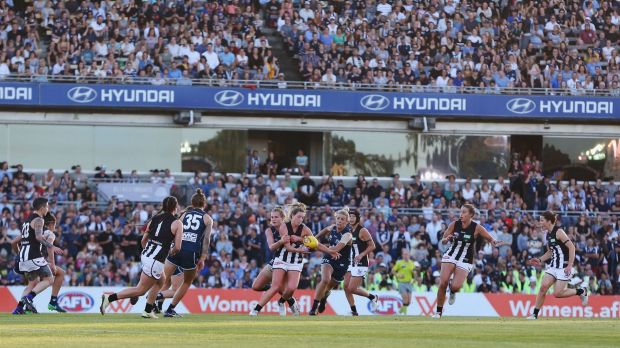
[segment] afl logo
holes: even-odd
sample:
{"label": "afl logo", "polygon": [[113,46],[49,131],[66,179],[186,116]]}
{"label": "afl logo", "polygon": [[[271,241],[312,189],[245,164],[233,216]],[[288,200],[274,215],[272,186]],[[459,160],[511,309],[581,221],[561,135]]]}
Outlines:
{"label": "afl logo", "polygon": [[219,92],[215,94],[214,98],[215,102],[222,106],[229,107],[236,106],[240,104],[244,101],[244,96],[240,92],[232,90],[225,90]]}
{"label": "afl logo", "polygon": [[59,296],[58,301],[58,305],[69,312],[86,312],[90,310],[94,306],[94,302],[93,298],[89,295],[85,293],[77,291],[70,292],[64,293]]}
{"label": "afl logo", "polygon": [[97,92],[93,88],[81,86],[79,87],[75,87],[70,89],[67,93],[67,97],[72,101],[76,103],[80,103],[82,104],[91,102],[97,98]]}
{"label": "afl logo", "polygon": [[368,110],[375,111],[383,110],[388,107],[390,103],[387,97],[380,95],[374,94],[370,94],[372,95],[367,95],[360,99],[360,103],[362,107]]}
{"label": "afl logo", "polygon": [[[402,305],[402,300],[398,297],[390,295],[378,295],[378,303],[377,310],[373,313],[381,315],[393,315],[398,313]],[[371,313],[371,301],[368,301],[367,308]]]}
{"label": "afl logo", "polygon": [[507,110],[513,113],[518,114],[528,114],[535,110],[537,104],[532,100],[525,98],[515,98],[508,101],[506,105]]}

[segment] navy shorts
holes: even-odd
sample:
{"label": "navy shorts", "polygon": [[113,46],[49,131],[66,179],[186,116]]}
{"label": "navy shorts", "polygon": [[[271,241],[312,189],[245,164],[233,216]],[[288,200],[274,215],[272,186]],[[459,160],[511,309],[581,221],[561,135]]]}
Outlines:
{"label": "navy shorts", "polygon": [[333,260],[325,258],[324,257],[322,264],[329,264],[332,268],[333,270],[332,275],[332,279],[338,282],[342,282],[343,281],[348,269],[349,265],[349,260]]}
{"label": "navy shorts", "polygon": [[184,272],[183,271],[180,267],[176,267],[174,271],[172,276],[175,276],[180,274]]}
{"label": "navy shorts", "polygon": [[168,256],[167,261],[168,261],[179,268],[181,268],[183,271],[195,269],[199,256],[196,252],[192,251],[180,250],[178,253],[172,256]]}

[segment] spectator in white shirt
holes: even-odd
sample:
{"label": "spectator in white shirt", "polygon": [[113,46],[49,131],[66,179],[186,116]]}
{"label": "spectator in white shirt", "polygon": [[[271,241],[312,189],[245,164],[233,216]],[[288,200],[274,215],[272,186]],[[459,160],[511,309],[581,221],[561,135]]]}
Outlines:
{"label": "spectator in white shirt", "polygon": [[306,22],[311,18],[314,19],[314,13],[310,8],[310,2],[308,1],[307,0],[304,4],[304,6],[299,12],[300,17]]}
{"label": "spectator in white shirt", "polygon": [[572,90],[574,90],[576,87],[577,81],[578,83],[578,78],[577,73],[573,73],[571,79],[569,79],[566,83],[568,88]]}
{"label": "spectator in white shirt", "polygon": [[190,45],[188,44],[186,39],[182,38],[181,40],[179,52],[179,56],[182,57],[187,56],[190,51]]}
{"label": "spectator in white shirt", "polygon": [[108,53],[109,53],[107,44],[101,39],[99,39],[99,40],[95,42],[94,48],[95,52],[96,55],[102,57],[107,57]]}
{"label": "spectator in white shirt", "polygon": [[125,37],[123,42],[121,45],[121,53],[124,57],[128,57],[130,54],[135,52],[135,46],[129,39],[129,37]]}
{"label": "spectator in white shirt", "polygon": [[332,68],[327,68],[326,71],[326,73],[322,76],[321,81],[323,84],[332,85],[336,83],[336,77],[333,73],[333,72]]}
{"label": "spectator in white shirt", "polygon": [[9,75],[11,74],[9,67],[10,62],[7,57],[7,60],[4,62],[0,63],[0,78],[4,78]]}
{"label": "spectator in white shirt", "polygon": [[293,193],[292,189],[286,185],[286,183],[283,179],[279,184],[275,191],[276,197],[277,195],[278,203],[280,205],[284,204],[289,195]]}
{"label": "spectator in white shirt", "polygon": [[176,39],[176,37],[172,37],[168,46],[169,51],[173,58],[181,57],[180,52],[181,46],[177,44]]}
{"label": "spectator in white shirt", "polygon": [[549,32],[553,31],[556,25],[559,25],[556,20],[556,17],[552,15],[549,22],[546,23],[544,28],[545,32]]}
{"label": "spectator in white shirt", "polygon": [[200,55],[199,52],[195,51],[195,48],[193,44],[190,44],[189,46],[189,50],[186,55],[187,55],[189,64],[192,65],[194,65],[198,63],[200,59]]}
{"label": "spectator in white shirt", "polygon": [[207,60],[207,63],[210,69],[214,70],[220,64],[218,55],[213,50],[213,46],[210,42],[207,46],[207,50],[201,55]]}
{"label": "spectator in white shirt", "polygon": [[442,229],[442,220],[440,215],[438,214],[434,214],[431,221],[426,226],[426,231],[429,235],[431,244],[436,246],[438,242],[438,234]]}
{"label": "spectator in white shirt", "polygon": [[464,200],[468,200],[470,201],[473,199],[475,191],[470,181],[467,181],[464,186],[461,193]]}
{"label": "spectator in white shirt", "polygon": [[617,47],[613,46],[611,40],[606,40],[606,46],[602,48],[602,54],[605,61],[609,62],[613,54]]}
{"label": "spectator in white shirt", "polygon": [[106,11],[104,6],[100,6],[103,5],[99,2],[94,1],[94,7],[92,10],[93,17],[97,18],[100,17],[105,20],[106,18]]}
{"label": "spectator in white shirt", "polygon": [[506,184],[505,183],[503,176],[499,176],[497,181],[494,185],[493,189],[496,193],[500,193]]}
{"label": "spectator in white shirt", "polygon": [[158,38],[160,34],[159,31],[158,26],[157,28],[152,20],[144,30],[144,35],[145,39],[147,36],[148,38],[149,32],[153,31],[155,33],[155,37],[157,37]]}
{"label": "spectator in white shirt", "polygon": [[91,22],[90,26],[93,30],[94,31],[96,36],[98,37],[102,37],[107,31],[107,27],[105,23],[103,22],[103,18],[102,16],[98,16],[95,21]]}
{"label": "spectator in white shirt", "polygon": [[386,0],[380,0],[382,1],[378,4],[377,5],[377,11],[380,15],[387,16],[392,12],[392,5],[386,2]]}
{"label": "spectator in white shirt", "polygon": [[165,169],[164,173],[164,177],[163,180],[165,184],[168,184],[173,185],[175,182],[175,178],[171,173],[169,169]]}
{"label": "spectator in white shirt", "polygon": [[64,61],[62,57],[58,57],[57,60],[57,61],[52,68],[52,75],[57,75],[61,74],[64,70],[64,65],[65,65]]}
{"label": "spectator in white shirt", "polygon": [[151,174],[150,180],[152,184],[160,184],[164,182],[163,178],[160,175],[160,171],[157,169],[156,169],[152,171],[152,176]]}
{"label": "spectator in white shirt", "polygon": [[245,68],[247,66],[249,57],[246,54],[244,49],[241,49],[236,56],[236,62],[237,66],[241,68]]}
{"label": "spectator in white shirt", "polygon": [[471,41],[473,46],[475,47],[481,44],[482,43],[482,39],[481,38],[478,34],[478,30],[474,29],[472,30],[472,34],[468,36],[467,40]]}

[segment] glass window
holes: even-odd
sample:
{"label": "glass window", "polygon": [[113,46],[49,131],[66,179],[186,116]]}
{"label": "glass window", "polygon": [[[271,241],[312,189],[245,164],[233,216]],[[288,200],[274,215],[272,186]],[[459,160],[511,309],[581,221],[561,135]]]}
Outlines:
{"label": "glass window", "polygon": [[420,173],[426,180],[442,179],[449,174],[455,174],[460,177],[479,177],[494,178],[501,175],[505,175],[508,169],[509,151],[508,136],[476,136],[434,135],[413,133],[333,131],[327,136],[325,142],[328,168],[337,168],[342,165],[346,175],[364,174],[370,176],[387,176],[398,173],[405,177]]}
{"label": "glass window", "polygon": [[182,164],[182,169],[184,172],[193,171],[200,171],[204,172],[208,171],[229,172],[244,172],[248,143],[248,131],[242,130],[201,129],[184,129],[182,135],[183,140],[181,144]]}
{"label": "glass window", "polygon": [[606,138],[546,137],[543,138],[543,160],[545,173],[555,176],[560,179],[578,178],[591,180],[599,178],[620,177],[620,139]]}

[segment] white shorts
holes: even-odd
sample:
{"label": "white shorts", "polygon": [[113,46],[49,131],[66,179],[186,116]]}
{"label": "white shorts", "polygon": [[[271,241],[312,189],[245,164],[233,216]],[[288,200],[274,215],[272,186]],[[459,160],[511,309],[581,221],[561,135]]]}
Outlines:
{"label": "white shorts", "polygon": [[42,257],[31,260],[23,261],[19,261],[19,270],[23,272],[30,272],[35,271],[44,266],[48,265],[48,263],[46,259]]}
{"label": "white shorts", "polygon": [[368,267],[360,266],[349,266],[347,270],[347,272],[351,272],[351,276],[354,277],[364,277],[367,275],[368,271]]}
{"label": "white shorts", "polygon": [[468,272],[469,274],[473,269],[473,264],[457,261],[454,257],[450,257],[448,254],[444,255],[442,259],[442,263],[450,263],[454,264],[458,268],[462,269]]}
{"label": "white shorts", "polygon": [[574,269],[572,270],[570,275],[567,276],[564,271],[564,268],[546,267],[545,271],[544,272],[551,275],[552,276],[557,280],[566,281],[570,281],[574,274]]}
{"label": "white shorts", "polygon": [[272,270],[279,269],[281,269],[287,272],[292,271],[301,272],[303,267],[303,263],[290,263],[275,259],[273,263]]}
{"label": "white shorts", "polygon": [[164,271],[164,264],[161,262],[145,256],[146,255],[141,255],[142,271],[148,276],[155,279],[159,280]]}

